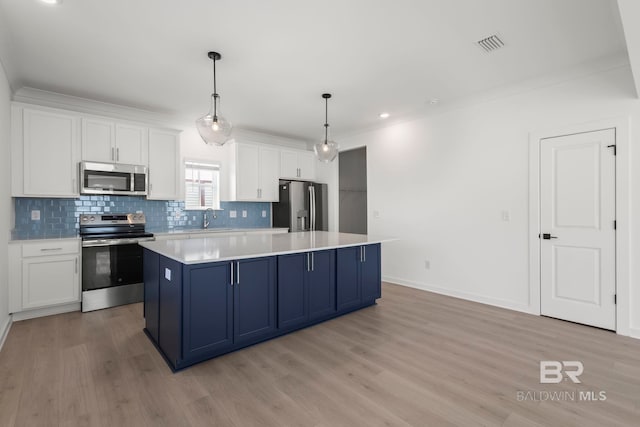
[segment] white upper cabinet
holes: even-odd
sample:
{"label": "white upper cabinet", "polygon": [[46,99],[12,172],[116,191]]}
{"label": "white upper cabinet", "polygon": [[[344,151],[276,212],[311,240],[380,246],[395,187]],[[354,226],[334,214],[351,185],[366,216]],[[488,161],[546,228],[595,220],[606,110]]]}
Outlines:
{"label": "white upper cabinet", "polygon": [[269,201],[279,201],[279,173],[280,153],[278,149],[263,147],[260,150],[260,200]]}
{"label": "white upper cabinet", "polygon": [[149,164],[148,177],[149,181],[148,194],[147,199],[168,200],[176,200],[180,199],[180,191],[183,180],[180,174],[180,166],[179,161],[180,157],[179,136],[177,132],[168,131],[153,129],[149,129]]}
{"label": "white upper cabinet", "polygon": [[37,109],[12,107],[12,196],[71,197],[78,197],[78,163],[80,159],[79,130],[79,122],[78,117],[59,110],[49,109]]}
{"label": "white upper cabinet", "polygon": [[139,165],[148,165],[148,132],[147,128],[125,124],[116,124],[115,135],[115,157],[115,161],[119,163]]}
{"label": "white upper cabinet", "polygon": [[249,144],[233,142],[231,149],[230,175],[229,180],[231,184],[230,201],[252,201],[273,202],[279,200],[278,182],[279,160],[279,149],[255,144]]}
{"label": "white upper cabinet", "polygon": [[98,118],[82,118],[82,160],[87,161],[110,162],[116,163],[142,165],[148,165],[148,133],[147,128]]}
{"label": "white upper cabinet", "polygon": [[83,160],[87,160],[101,162],[111,162],[115,161],[115,124],[114,122],[90,118],[82,118],[82,156]]}
{"label": "white upper cabinet", "polygon": [[300,150],[282,150],[280,160],[280,178],[303,180],[315,180],[316,176],[315,169],[315,160],[314,155],[312,152]]}

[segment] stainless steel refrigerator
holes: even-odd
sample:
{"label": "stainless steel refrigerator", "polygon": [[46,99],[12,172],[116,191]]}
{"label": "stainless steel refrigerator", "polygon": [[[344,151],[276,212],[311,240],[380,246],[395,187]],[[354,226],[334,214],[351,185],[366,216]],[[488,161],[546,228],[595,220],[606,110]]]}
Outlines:
{"label": "stainless steel refrigerator", "polygon": [[296,181],[280,180],[279,187],[279,202],[273,204],[273,227],[288,227],[290,232],[318,230],[328,231],[328,212],[327,185],[310,182]]}

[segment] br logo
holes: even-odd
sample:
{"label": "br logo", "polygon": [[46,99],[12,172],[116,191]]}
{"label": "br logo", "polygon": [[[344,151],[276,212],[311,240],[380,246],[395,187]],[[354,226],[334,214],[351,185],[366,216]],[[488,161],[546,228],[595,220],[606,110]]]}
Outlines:
{"label": "br logo", "polygon": [[578,377],[583,373],[584,369],[582,362],[578,361],[540,361],[540,383],[558,383],[562,382],[565,376],[575,383],[581,383]]}

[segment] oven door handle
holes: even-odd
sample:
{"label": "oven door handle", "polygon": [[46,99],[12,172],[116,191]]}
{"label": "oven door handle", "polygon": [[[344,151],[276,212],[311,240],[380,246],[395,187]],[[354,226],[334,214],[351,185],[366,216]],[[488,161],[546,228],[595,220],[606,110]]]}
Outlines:
{"label": "oven door handle", "polygon": [[110,246],[123,245],[136,244],[140,242],[155,241],[155,237],[149,237],[145,238],[136,238],[126,239],[128,238],[120,239],[110,239],[88,240],[82,242],[82,247],[101,247]]}

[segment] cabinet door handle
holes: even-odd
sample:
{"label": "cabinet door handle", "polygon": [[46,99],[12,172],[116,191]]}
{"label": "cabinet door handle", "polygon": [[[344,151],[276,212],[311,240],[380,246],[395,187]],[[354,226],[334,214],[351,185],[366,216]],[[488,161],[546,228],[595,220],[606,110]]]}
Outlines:
{"label": "cabinet door handle", "polygon": [[307,270],[309,273],[310,269],[310,254],[311,253],[307,252]]}
{"label": "cabinet door handle", "polygon": [[240,264],[238,260],[237,262],[237,266],[236,283],[239,284],[240,284]]}
{"label": "cabinet door handle", "polygon": [[313,272],[315,269],[314,254],[315,253],[311,252],[311,271]]}
{"label": "cabinet door handle", "polygon": [[78,258],[76,258],[75,261],[75,272],[77,275],[78,271]]}
{"label": "cabinet door handle", "polygon": [[361,245],[360,250],[360,262],[363,262],[363,248]]}
{"label": "cabinet door handle", "polygon": [[361,247],[363,248],[363,262],[366,262],[366,246]]}
{"label": "cabinet door handle", "polygon": [[115,149],[113,146],[111,149],[111,160],[115,160]]}
{"label": "cabinet door handle", "polygon": [[232,261],[230,264],[230,275],[231,280],[230,281],[232,287],[234,284],[234,266]]}
{"label": "cabinet door handle", "polygon": [[52,251],[58,251],[64,249],[61,247],[58,247],[54,248],[45,248],[39,249],[43,252]]}
{"label": "cabinet door handle", "polygon": [[116,148],[116,161],[119,161],[119,148]]}

